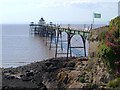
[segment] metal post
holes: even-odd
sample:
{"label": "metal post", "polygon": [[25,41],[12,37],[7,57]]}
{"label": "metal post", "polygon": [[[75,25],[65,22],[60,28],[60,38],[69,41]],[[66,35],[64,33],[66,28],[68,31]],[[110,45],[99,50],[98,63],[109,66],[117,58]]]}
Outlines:
{"label": "metal post", "polygon": [[67,51],[67,60],[68,58],[69,53],[70,41],[70,34],[68,34],[68,40]]}
{"label": "metal post", "polygon": [[60,32],[61,44],[61,49],[63,52],[63,48],[62,39],[62,32]]}
{"label": "metal post", "polygon": [[57,36],[56,47],[55,58],[57,57],[57,51],[58,47],[59,35],[59,31],[57,31]]}
{"label": "metal post", "polygon": [[[71,31],[69,27],[68,29],[70,32],[68,34],[68,40],[67,53],[67,58],[68,60],[69,53],[69,49],[72,49],[69,47],[71,46],[71,42],[70,42],[73,35],[71,37]],[[70,51],[70,57],[71,55],[71,50]]]}
{"label": "metal post", "polygon": [[70,45],[70,57],[72,57],[71,45],[71,42]]}
{"label": "metal post", "polygon": [[93,29],[93,24],[91,24],[91,28],[89,29]]}
{"label": "metal post", "polygon": [[86,58],[86,41],[84,39],[84,54]]}
{"label": "metal post", "polygon": [[83,36],[81,36],[82,38],[84,50],[84,55],[86,58],[86,42],[85,33],[84,31]]}
{"label": "metal post", "polygon": [[51,50],[52,38],[53,34],[52,36],[52,32],[51,31],[50,43],[49,51],[50,50]]}
{"label": "metal post", "polygon": [[84,24],[84,30],[86,28],[86,24]]}

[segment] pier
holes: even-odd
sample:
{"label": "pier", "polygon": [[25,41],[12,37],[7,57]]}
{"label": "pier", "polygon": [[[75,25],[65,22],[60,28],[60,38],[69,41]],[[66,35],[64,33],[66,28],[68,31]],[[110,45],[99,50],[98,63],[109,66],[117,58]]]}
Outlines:
{"label": "pier", "polygon": [[[87,30],[85,29],[81,29],[81,30],[70,28],[70,26],[69,24],[67,28],[63,27],[62,27],[59,25],[52,24],[52,22],[49,23],[51,24],[34,24],[34,22],[31,22],[30,27],[30,33],[37,35],[41,36],[39,37],[44,37],[44,41],[46,41],[46,45],[48,45],[49,42],[49,50],[52,50],[50,49],[55,48],[55,56],[56,58],[59,54],[63,54],[66,55],[67,59],[68,57],[72,57],[72,53],[71,49],[74,48],[74,49],[83,48],[84,50],[84,55],[86,58],[86,41],[89,37],[90,31],[91,28]],[[71,46],[71,40],[74,35],[78,35],[82,38],[83,46],[79,47],[75,46],[76,47]],[[67,42],[67,46],[66,49],[67,47],[67,52],[65,53],[60,53],[58,52],[58,48],[60,48],[63,52],[63,43],[66,42]],[[65,32],[67,35],[67,40],[62,40],[62,32]]]}

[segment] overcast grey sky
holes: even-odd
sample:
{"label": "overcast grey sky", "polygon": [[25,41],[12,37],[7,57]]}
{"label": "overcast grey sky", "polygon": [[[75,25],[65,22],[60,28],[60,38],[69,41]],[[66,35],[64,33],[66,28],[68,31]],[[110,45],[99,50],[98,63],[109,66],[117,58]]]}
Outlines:
{"label": "overcast grey sky", "polygon": [[32,21],[37,22],[42,17],[47,21],[45,22],[49,22],[51,21],[55,23],[61,24],[62,23],[72,23],[76,24],[83,23],[92,23],[93,13],[94,12],[96,12],[101,13],[102,17],[101,19],[95,19],[95,22],[98,23],[108,23],[110,20],[118,15],[118,2],[119,0],[82,0],[0,0],[0,16],[1,18],[0,23],[28,23]]}

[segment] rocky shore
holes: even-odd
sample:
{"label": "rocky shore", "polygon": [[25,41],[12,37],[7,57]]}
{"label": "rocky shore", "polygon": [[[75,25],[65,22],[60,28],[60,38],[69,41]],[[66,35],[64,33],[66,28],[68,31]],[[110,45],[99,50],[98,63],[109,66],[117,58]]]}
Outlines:
{"label": "rocky shore", "polygon": [[81,89],[85,90],[87,89],[91,90],[96,89],[100,89],[102,90],[104,87],[104,90],[108,90],[110,89],[106,87],[106,85],[109,81],[114,79],[114,77],[109,73],[107,69],[104,65],[100,59],[96,58],[89,60],[86,58],[80,57],[82,58],[76,58],[74,57],[67,59],[64,57],[60,57],[62,58],[54,58],[47,60],[39,62],[32,63],[27,65],[18,67],[16,68],[10,68],[2,69],[2,90],[52,90],[57,89],[66,90],[70,88],[77,89]]}

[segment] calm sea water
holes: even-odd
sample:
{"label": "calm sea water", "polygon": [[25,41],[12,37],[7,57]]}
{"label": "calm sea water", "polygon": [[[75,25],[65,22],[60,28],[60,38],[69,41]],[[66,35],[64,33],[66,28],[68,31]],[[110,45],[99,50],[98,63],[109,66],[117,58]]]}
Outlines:
{"label": "calm sea water", "polygon": [[14,67],[27,64],[31,62],[38,61],[45,59],[50,58],[54,56],[54,52],[51,50],[50,52],[47,46],[45,46],[44,40],[39,37],[35,36],[31,36],[29,33],[29,25],[3,25],[2,28],[2,67],[12,67],[12,66]]}
{"label": "calm sea water", "polygon": [[[0,60],[2,60],[2,66],[0,66],[1,67],[14,67],[24,65],[33,62],[39,61],[50,58],[54,57],[55,49],[49,50],[49,44],[47,47],[44,40],[38,36],[36,36],[30,35],[29,30],[29,25],[21,24],[4,24],[6,25],[2,25],[2,35],[0,35],[0,40],[2,40],[2,49],[0,48],[1,51],[0,55],[2,55],[2,59],[1,57]],[[81,46],[83,45],[81,41],[82,41],[81,37],[79,36],[74,36],[72,39],[72,46]],[[83,56],[84,54],[83,49],[73,49],[72,52],[73,52],[72,54],[76,56]],[[86,46],[87,56],[88,54],[88,49],[89,45],[87,41],[86,42]],[[64,50],[62,51],[65,52],[66,52],[66,48],[65,48],[67,44],[65,43],[63,43]],[[65,40],[67,38],[65,33],[63,33],[63,39]],[[73,25],[76,27],[78,26]],[[61,52],[60,50],[59,52]]]}

